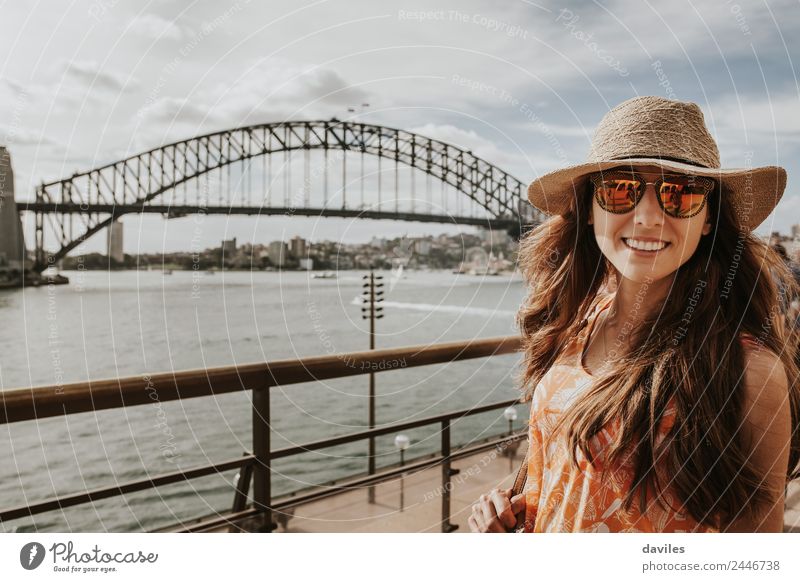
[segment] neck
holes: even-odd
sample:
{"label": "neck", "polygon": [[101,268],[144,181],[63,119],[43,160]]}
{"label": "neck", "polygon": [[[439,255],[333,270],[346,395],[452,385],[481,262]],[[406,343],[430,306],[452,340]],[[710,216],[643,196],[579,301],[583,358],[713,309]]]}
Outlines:
{"label": "neck", "polygon": [[[658,280],[646,279],[640,283],[626,279],[617,274],[618,285],[612,306],[607,315],[604,326],[608,331],[609,342],[613,341],[616,352],[620,352],[630,345],[631,333],[636,326],[644,319],[660,308],[669,291],[672,281],[672,277],[668,277]],[[611,343],[609,343],[609,350],[611,350]]]}

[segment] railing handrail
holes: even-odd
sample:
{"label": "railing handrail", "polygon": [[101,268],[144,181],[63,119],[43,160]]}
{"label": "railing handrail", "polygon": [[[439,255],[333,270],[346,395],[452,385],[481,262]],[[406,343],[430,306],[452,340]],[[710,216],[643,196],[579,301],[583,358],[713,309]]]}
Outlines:
{"label": "railing handrail", "polygon": [[[520,349],[522,339],[518,336],[503,336],[492,338],[390,348],[234,365],[221,367],[194,369],[88,381],[0,391],[3,406],[0,424],[4,424],[93,411],[154,403],[152,393],[156,394],[159,402],[216,395],[241,391],[402,369],[419,366],[514,353]],[[404,365],[380,370],[380,364],[402,361]]]}

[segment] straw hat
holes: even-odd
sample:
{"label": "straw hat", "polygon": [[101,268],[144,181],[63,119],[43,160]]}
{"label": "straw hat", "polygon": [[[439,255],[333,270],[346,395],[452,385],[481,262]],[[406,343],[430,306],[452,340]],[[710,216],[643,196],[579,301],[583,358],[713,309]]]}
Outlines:
{"label": "straw hat", "polygon": [[636,165],[656,165],[667,171],[715,178],[722,186],[722,197],[734,207],[739,227],[744,231],[753,230],[767,217],[781,199],[786,183],[786,170],[777,166],[725,169],[720,168],[719,150],[716,143],[706,128],[703,114],[697,104],[672,100],[654,96],[644,96],[627,100],[614,108],[603,117],[594,134],[587,162],[550,172],[533,181],[528,188],[528,198],[535,207],[548,214],[566,214],[573,196],[586,195],[589,175],[616,167]]}

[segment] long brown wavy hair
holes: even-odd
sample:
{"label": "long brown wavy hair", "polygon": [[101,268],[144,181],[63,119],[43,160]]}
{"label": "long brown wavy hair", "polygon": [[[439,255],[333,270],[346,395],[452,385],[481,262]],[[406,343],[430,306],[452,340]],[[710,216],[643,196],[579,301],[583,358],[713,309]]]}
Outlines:
{"label": "long brown wavy hair", "polygon": [[[782,315],[786,297],[797,297],[798,286],[781,257],[759,238],[738,228],[734,212],[717,188],[708,198],[711,233],[702,237],[693,256],[678,269],[666,300],[631,331],[631,349],[593,383],[592,387],[562,414],[556,429],[565,427],[572,461],[578,469],[577,449],[594,465],[589,442],[610,420],[621,421],[614,441],[604,452],[604,465],[612,466],[633,454],[633,480],[623,506],[629,511],[638,490],[642,513],[650,490],[664,508],[662,473],[671,477],[668,486],[684,507],[672,509],[689,513],[697,523],[721,529],[748,510],[754,513],[781,492],[769,491],[762,476],[752,465],[742,431],[745,351],[737,337],[748,331],[764,349],[772,350],[784,365],[789,383],[792,435],[787,481],[800,477],[800,386],[798,382],[798,331]],[[521,237],[518,260],[529,289],[517,316],[523,344],[522,374],[516,378],[527,401],[544,375],[558,359],[563,347],[575,338],[603,286],[617,273],[601,252],[588,218],[592,198],[589,191],[573,200],[569,213],[553,217]],[[675,396],[675,423],[663,441],[656,445],[657,426],[671,397]],[[686,313],[689,302],[695,307],[687,324]]]}

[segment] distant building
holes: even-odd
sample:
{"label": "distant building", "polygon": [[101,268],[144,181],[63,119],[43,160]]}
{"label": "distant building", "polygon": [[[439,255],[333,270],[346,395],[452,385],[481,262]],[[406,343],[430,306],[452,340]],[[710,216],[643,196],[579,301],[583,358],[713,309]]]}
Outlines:
{"label": "distant building", "polygon": [[281,267],[284,265],[288,256],[288,247],[286,243],[282,241],[274,241],[269,244],[268,250],[268,254],[270,261],[274,266]]}
{"label": "distant building", "polygon": [[507,245],[510,238],[508,234],[505,230],[496,230],[482,229],[480,232],[480,238],[484,243],[488,243],[491,248],[500,247]]}
{"label": "distant building", "polygon": [[429,255],[432,247],[432,242],[428,239],[417,239],[414,244],[415,248],[415,252],[420,255],[425,256]]}
{"label": "distant building", "polygon": [[118,220],[111,223],[107,228],[107,238],[106,253],[108,257],[118,263],[124,263],[123,242],[123,225],[121,221]]}
{"label": "distant building", "polygon": [[232,257],[235,253],[237,248],[236,241],[235,237],[230,240],[223,240],[222,242],[221,249],[224,256]]}
{"label": "distant building", "polygon": [[307,270],[312,270],[313,268],[313,259],[311,258],[301,258],[300,257],[299,262],[300,269]]}
{"label": "distant building", "polygon": [[306,240],[298,236],[296,236],[290,239],[289,246],[289,251],[291,255],[295,258],[299,259],[306,256],[307,252],[307,245]]}
{"label": "distant building", "polygon": [[800,239],[800,224],[796,224],[791,227],[791,235],[793,239]]}

